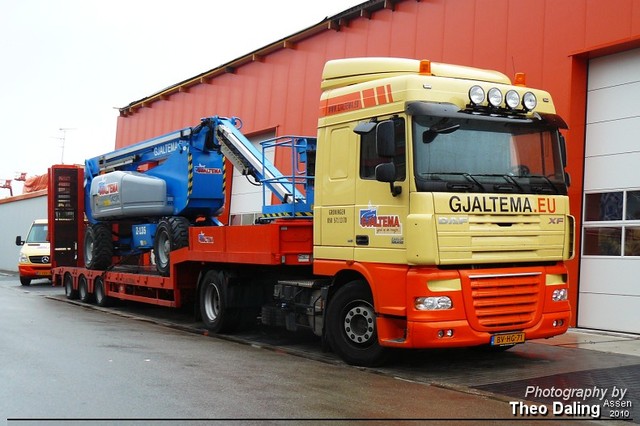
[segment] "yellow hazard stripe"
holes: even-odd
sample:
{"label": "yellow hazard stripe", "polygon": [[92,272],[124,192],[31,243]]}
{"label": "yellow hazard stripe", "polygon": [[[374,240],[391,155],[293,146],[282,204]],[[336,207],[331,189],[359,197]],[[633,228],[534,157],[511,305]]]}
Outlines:
{"label": "yellow hazard stripe", "polygon": [[190,151],[188,153],[188,192],[187,196],[190,197],[193,187],[193,166],[192,155]]}
{"label": "yellow hazard stripe", "polygon": [[226,198],[226,162],[223,158],[222,163],[222,193]]}
{"label": "yellow hazard stripe", "polygon": [[[266,218],[287,217],[293,216],[291,214],[287,213],[273,213],[271,214],[265,214],[261,217]],[[297,217],[312,217],[314,213],[310,212],[296,212],[294,216]]]}

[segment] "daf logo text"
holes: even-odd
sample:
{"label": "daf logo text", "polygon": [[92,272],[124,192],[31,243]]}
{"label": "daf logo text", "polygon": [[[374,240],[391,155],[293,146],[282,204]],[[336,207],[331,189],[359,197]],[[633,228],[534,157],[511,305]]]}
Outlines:
{"label": "daf logo text", "polygon": [[470,223],[468,217],[464,216],[462,217],[439,217],[438,220],[438,224],[445,225],[443,224],[458,225],[466,224]]}

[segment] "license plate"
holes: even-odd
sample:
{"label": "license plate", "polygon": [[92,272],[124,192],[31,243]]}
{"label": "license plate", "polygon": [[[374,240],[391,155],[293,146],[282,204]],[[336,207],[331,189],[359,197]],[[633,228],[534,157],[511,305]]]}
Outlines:
{"label": "license plate", "polygon": [[500,334],[492,335],[490,344],[493,346],[498,346],[511,345],[525,342],[525,332],[518,332],[516,333]]}
{"label": "license plate", "polygon": [[51,272],[49,271],[36,271],[36,275],[51,275]]}

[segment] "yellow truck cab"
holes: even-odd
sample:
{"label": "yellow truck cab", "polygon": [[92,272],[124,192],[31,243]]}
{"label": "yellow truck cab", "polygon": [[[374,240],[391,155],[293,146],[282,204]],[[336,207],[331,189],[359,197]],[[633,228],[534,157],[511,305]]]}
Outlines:
{"label": "yellow truck cab", "polygon": [[47,279],[51,279],[50,245],[48,238],[48,223],[47,219],[37,219],[32,224],[25,240],[20,236],[16,236],[16,245],[22,246],[19,256],[18,265],[20,281],[23,286],[29,286],[32,279],[38,279],[42,278]]}
{"label": "yellow truck cab", "polygon": [[393,58],[354,58],[326,63],[323,76],[318,135],[314,213],[314,273],[350,282],[347,307],[334,313],[345,318],[329,324],[331,342],[343,358],[355,363],[371,363],[384,347],[422,348],[488,345],[505,348],[526,340],[551,337],[565,332],[569,324],[568,275],[564,262],[573,256],[574,221],[569,211],[566,145],[559,131],[567,126],[556,113],[550,93],[525,86],[525,74],[517,74],[514,82],[500,72],[425,61]]}

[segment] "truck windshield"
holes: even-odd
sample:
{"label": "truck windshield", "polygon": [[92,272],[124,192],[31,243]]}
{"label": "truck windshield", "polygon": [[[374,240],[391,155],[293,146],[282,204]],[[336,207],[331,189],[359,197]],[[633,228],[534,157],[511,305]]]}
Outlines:
{"label": "truck windshield", "polygon": [[487,120],[448,118],[418,115],[413,119],[414,164],[416,184],[419,191],[450,192],[538,193],[563,194],[567,192],[561,158],[558,131],[527,122],[517,123]]}
{"label": "truck windshield", "polygon": [[27,237],[26,243],[43,243],[47,242],[47,228],[48,228],[47,224],[33,224]]}

